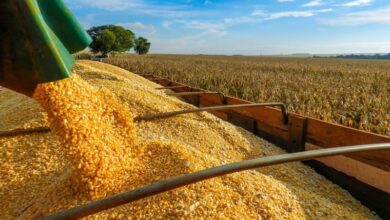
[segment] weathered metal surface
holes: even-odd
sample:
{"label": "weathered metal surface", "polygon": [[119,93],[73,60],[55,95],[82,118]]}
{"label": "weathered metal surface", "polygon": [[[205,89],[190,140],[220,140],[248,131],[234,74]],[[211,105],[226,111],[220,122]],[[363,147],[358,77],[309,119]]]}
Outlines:
{"label": "weathered metal surface", "polygon": [[[326,165],[327,166],[332,167],[347,175],[355,178],[385,192],[390,194],[390,172],[383,170],[371,165],[349,157],[345,156],[339,156],[335,157],[331,157],[318,159],[318,161]],[[323,148],[310,144],[306,144],[305,150],[310,150],[323,149]]]}
{"label": "weathered metal surface", "polygon": [[227,114],[228,118],[226,119],[231,123],[235,125],[243,128],[247,130],[253,132],[251,133],[256,133],[256,120],[254,120],[254,119],[240,114],[232,111]]}
{"label": "weathered metal surface", "polygon": [[286,151],[290,152],[294,152],[305,151],[306,136],[307,124],[307,119],[298,115],[294,114],[289,114],[288,129],[289,136],[289,140]]}
{"label": "weathered metal surface", "polygon": [[[335,147],[342,146],[359,144],[378,143],[385,143],[390,142],[390,137],[371,133],[335,124],[329,123],[308,117],[307,122],[307,142],[323,147]],[[350,157],[361,161],[377,167],[384,170],[390,171],[390,151],[377,153],[377,152],[366,153],[362,153],[350,155]]]}

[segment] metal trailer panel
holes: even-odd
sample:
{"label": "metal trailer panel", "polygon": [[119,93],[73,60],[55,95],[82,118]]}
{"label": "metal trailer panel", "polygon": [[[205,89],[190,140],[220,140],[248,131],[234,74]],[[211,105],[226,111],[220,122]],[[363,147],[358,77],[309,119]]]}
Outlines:
{"label": "metal trailer panel", "polygon": [[[295,152],[323,148],[329,148],[341,146],[378,143],[390,143],[390,137],[360,130],[292,113],[289,113],[288,124],[283,123],[280,109],[269,107],[255,107],[257,108],[239,109],[224,111],[219,111],[209,112],[220,118],[242,127],[267,140],[275,144],[288,152]],[[385,218],[390,216],[390,183],[390,151],[378,152],[357,153],[346,156],[338,157],[332,157],[305,162],[327,178],[347,190],[364,204]],[[247,104],[251,104],[252,102],[229,96],[221,96],[217,94],[203,94],[205,95],[190,97],[186,96],[182,98],[198,107],[204,107],[224,105]],[[209,92],[206,90],[193,88],[184,84],[161,78],[154,76],[148,76],[147,78],[163,86],[180,86],[180,88],[171,88],[175,92]]]}

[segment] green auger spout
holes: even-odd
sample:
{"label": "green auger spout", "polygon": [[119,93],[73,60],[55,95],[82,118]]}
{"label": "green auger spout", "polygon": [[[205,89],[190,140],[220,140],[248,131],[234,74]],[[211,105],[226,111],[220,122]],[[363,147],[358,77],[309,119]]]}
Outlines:
{"label": "green auger spout", "polygon": [[74,64],[74,60],[71,54],[75,53],[84,49],[93,41],[90,37],[67,8],[62,0],[0,0],[0,85],[31,97],[37,84],[59,80],[69,77]]}

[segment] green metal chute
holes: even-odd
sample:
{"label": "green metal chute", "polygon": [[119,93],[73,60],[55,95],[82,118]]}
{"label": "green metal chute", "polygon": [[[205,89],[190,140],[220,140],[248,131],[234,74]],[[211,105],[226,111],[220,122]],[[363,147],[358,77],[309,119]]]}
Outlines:
{"label": "green metal chute", "polygon": [[47,82],[55,81],[69,77],[74,64],[74,60],[71,54],[83,50],[90,44],[92,40],[68,9],[66,7],[62,0],[0,0],[0,85],[31,96],[37,84]]}

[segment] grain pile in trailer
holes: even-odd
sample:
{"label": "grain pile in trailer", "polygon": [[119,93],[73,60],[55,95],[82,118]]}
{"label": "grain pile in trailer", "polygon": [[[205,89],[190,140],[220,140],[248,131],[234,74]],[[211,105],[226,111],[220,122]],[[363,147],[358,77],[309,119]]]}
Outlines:
{"label": "grain pile in trailer", "polygon": [[[28,98],[7,90],[0,93],[0,115],[2,119],[0,130],[50,125],[53,132],[0,138],[0,176],[0,219],[12,219],[16,217],[33,218],[84,203],[94,199],[129,190],[167,178],[241,160],[283,153],[282,150],[244,130],[221,120],[208,113],[200,113],[153,121],[133,122],[133,116],[191,108],[188,104],[168,96],[162,91],[154,89],[157,85],[124,70],[105,64],[86,61],[79,61],[75,69],[76,75],[68,79],[39,86],[34,97],[44,106]],[[189,218],[284,219],[347,219],[373,219],[378,218],[345,191],[301,163],[293,163],[237,173],[201,182],[99,213],[88,217],[97,219],[106,218],[150,218]]]}

